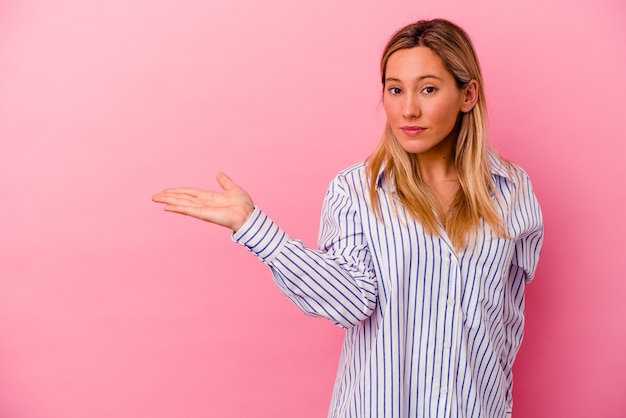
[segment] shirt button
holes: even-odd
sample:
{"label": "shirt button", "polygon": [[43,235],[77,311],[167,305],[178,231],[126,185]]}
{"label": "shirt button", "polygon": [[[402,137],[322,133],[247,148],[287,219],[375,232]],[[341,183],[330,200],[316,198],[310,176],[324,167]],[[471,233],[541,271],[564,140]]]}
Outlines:
{"label": "shirt button", "polygon": [[450,307],[452,307],[454,304],[454,300],[452,299],[448,299],[447,301],[447,305]]}
{"label": "shirt button", "polygon": [[442,394],[446,394],[447,392],[447,388],[443,387],[442,386],[441,391]]}
{"label": "shirt button", "polygon": [[444,348],[448,349],[448,348],[452,347],[451,346],[450,342],[446,341],[444,344]]}

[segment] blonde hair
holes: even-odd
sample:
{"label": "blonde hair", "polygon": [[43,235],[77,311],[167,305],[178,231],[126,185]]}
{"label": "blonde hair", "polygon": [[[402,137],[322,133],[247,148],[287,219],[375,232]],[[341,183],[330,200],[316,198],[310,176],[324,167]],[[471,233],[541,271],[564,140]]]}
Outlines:
{"label": "blonde hair", "polygon": [[[505,236],[504,221],[490,195],[495,194],[489,158],[490,151],[486,136],[486,108],[482,77],[478,60],[469,37],[460,27],[444,19],[421,20],[406,26],[397,31],[386,44],[381,60],[381,76],[384,90],[387,63],[391,55],[398,50],[424,46],[433,51],[442,61],[445,67],[453,76],[459,89],[465,89],[473,79],[478,82],[478,100],[470,112],[460,114],[455,128],[458,132],[454,150],[454,162],[459,178],[460,186],[449,211],[445,211],[431,188],[421,177],[416,155],[407,153],[398,142],[392,132],[388,121],[382,137],[373,153],[368,159],[368,175],[370,179],[370,197],[377,216],[381,218],[380,204],[377,193],[377,178],[381,168],[389,179],[393,179],[398,200],[412,217],[421,223],[428,233],[439,235],[439,220],[456,249],[466,247],[469,239],[479,227],[483,219],[498,236]],[[506,168],[511,170],[511,164],[501,159]]]}

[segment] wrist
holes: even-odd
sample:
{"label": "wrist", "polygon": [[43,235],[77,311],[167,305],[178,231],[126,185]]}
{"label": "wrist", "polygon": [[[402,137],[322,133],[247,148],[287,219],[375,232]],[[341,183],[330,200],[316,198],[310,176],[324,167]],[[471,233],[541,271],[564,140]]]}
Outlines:
{"label": "wrist", "polygon": [[250,206],[244,211],[242,213],[238,222],[231,226],[231,228],[233,232],[237,232],[249,219],[250,217],[254,212],[255,207],[254,206]]}

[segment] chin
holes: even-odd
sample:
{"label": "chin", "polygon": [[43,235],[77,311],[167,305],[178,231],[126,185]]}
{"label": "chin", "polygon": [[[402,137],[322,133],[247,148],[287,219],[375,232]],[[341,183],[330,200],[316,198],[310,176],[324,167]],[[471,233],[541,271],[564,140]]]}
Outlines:
{"label": "chin", "polygon": [[433,148],[423,143],[419,143],[422,141],[411,140],[413,141],[399,141],[400,145],[404,151],[410,154],[421,154],[429,151]]}

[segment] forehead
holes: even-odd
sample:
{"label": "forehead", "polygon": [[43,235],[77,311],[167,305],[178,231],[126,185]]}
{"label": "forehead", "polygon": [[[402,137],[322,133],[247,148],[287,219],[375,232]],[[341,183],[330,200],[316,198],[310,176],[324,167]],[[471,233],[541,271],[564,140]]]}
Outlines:
{"label": "forehead", "polygon": [[434,75],[440,77],[445,75],[452,76],[445,67],[440,57],[429,48],[422,46],[417,47],[401,49],[391,54],[387,62],[385,72],[387,78],[411,78],[420,77],[426,75]]}

